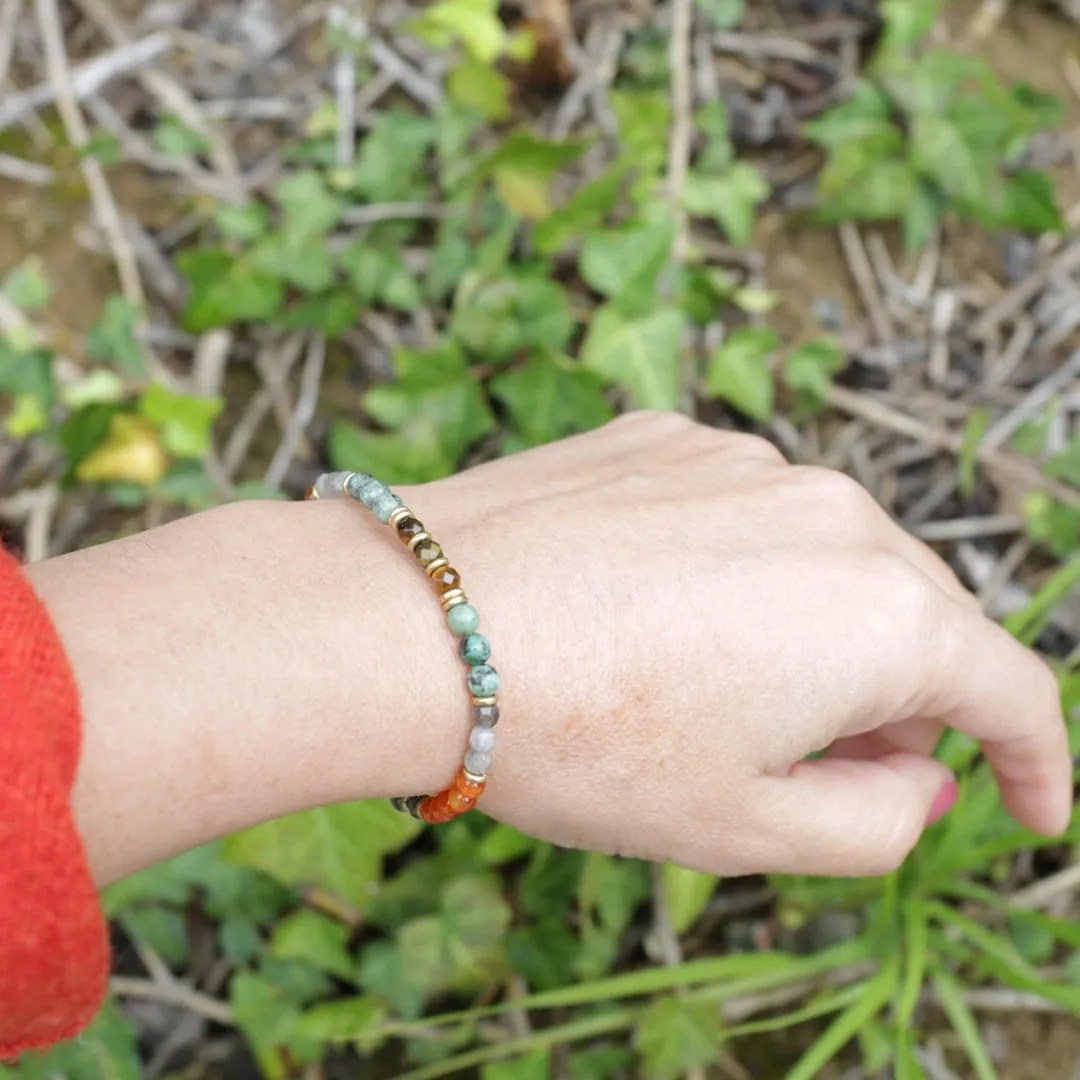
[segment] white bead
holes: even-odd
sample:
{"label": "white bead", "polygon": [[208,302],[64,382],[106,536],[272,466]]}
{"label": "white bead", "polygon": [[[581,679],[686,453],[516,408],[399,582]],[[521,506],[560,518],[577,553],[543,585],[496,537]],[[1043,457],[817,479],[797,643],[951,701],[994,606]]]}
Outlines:
{"label": "white bead", "polygon": [[350,473],[339,471],[320,475],[316,480],[314,485],[315,493],[319,499],[336,498],[344,498],[344,484]]}
{"label": "white bead", "polygon": [[469,744],[471,749],[479,753],[489,753],[493,750],[496,739],[496,734],[492,729],[478,725],[473,728],[469,737]]}

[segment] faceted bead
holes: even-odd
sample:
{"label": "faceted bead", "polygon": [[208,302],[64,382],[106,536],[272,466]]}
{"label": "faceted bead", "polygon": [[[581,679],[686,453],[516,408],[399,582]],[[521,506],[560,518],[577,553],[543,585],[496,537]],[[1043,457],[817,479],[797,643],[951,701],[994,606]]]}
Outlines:
{"label": "faceted bead", "polygon": [[458,789],[454,788],[449,793],[447,801],[448,807],[456,813],[461,814],[471,809],[475,804],[475,800],[464,794]]}
{"label": "faceted bead", "polygon": [[486,705],[474,705],[472,712],[472,717],[475,724],[483,727],[492,728],[498,723],[499,717],[499,706],[496,704]]}
{"label": "faceted bead", "polygon": [[471,668],[467,677],[467,685],[474,697],[491,697],[498,692],[500,685],[500,678],[496,670],[488,664],[481,664]]}
{"label": "faceted bead", "polygon": [[443,551],[440,545],[433,540],[424,540],[413,550],[422,568],[426,568],[437,559],[443,557]]}
{"label": "faceted bead", "polygon": [[346,482],[345,489],[348,495],[357,500],[370,509],[373,500],[379,495],[389,491],[385,486],[366,473],[355,473],[349,477]]}
{"label": "faceted bead", "polygon": [[474,633],[463,637],[460,648],[460,654],[463,660],[470,665],[484,664],[491,656],[491,648],[488,639],[480,634]]}
{"label": "faceted bead", "polygon": [[474,633],[479,625],[479,614],[472,605],[466,603],[454,606],[447,613],[447,623],[450,630],[457,636],[464,636]]}
{"label": "faceted bead", "polygon": [[446,593],[452,589],[460,587],[461,581],[460,574],[451,566],[447,566],[439,569],[432,574],[431,578],[440,594]]}
{"label": "faceted bead", "polygon": [[456,776],[454,787],[463,794],[475,800],[479,798],[486,788],[486,784],[477,782],[470,779],[463,767]]}
{"label": "faceted bead", "polygon": [[469,772],[477,776],[486,775],[490,768],[493,760],[491,753],[469,750],[465,756],[464,761],[464,767]]}
{"label": "faceted bead", "polygon": [[397,521],[396,530],[403,542],[407,543],[414,537],[425,531],[422,523],[416,518],[412,516],[408,516]]}
{"label": "faceted bead", "polygon": [[400,497],[387,490],[372,501],[371,509],[377,519],[381,524],[386,524],[394,510],[404,505]]}
{"label": "faceted bead", "polygon": [[323,474],[317,478],[313,486],[315,496],[320,499],[339,498],[343,496],[345,483],[352,475],[347,472],[336,472]]}
{"label": "faceted bead", "polygon": [[447,792],[426,798],[420,805],[420,813],[423,820],[430,824],[436,824],[446,820],[447,804]]}
{"label": "faceted bead", "polygon": [[491,753],[494,748],[496,740],[495,732],[489,728],[479,726],[475,726],[470,733],[469,744],[471,749],[480,753]]}

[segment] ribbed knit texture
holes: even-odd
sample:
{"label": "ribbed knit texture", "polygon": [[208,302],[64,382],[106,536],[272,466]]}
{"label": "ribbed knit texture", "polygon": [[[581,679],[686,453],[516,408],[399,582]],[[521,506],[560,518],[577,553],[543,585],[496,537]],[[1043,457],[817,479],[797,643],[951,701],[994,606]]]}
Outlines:
{"label": "ribbed knit texture", "polygon": [[104,996],[109,971],[106,929],[69,803],[80,750],[81,726],[78,696],[74,679],[51,621],[14,559],[0,551],[0,1059],[10,1058],[25,1050],[42,1047],[76,1034],[94,1015]]}

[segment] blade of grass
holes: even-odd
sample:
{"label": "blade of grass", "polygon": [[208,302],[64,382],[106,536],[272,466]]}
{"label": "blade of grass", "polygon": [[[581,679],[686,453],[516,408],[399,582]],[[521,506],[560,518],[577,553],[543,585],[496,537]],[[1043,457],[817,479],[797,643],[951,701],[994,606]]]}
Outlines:
{"label": "blade of grass", "polygon": [[860,982],[826,995],[800,1009],[758,1021],[751,1021],[731,1027],[726,1032],[731,1039],[751,1035],[758,1035],[779,1031],[840,1010],[857,1001],[865,992],[865,982]]}
{"label": "blade of grass", "polygon": [[914,1052],[912,1045],[910,1032],[905,1030],[898,1033],[897,1053],[894,1065],[895,1080],[927,1080],[926,1074]]}
{"label": "blade of grass", "polygon": [[1048,624],[1055,610],[1080,584],[1080,554],[1074,554],[1031,599],[1025,608],[1004,620],[1004,627],[1022,643],[1032,645]]}
{"label": "blade of grass", "polygon": [[926,908],[920,903],[911,901],[906,905],[903,915],[904,936],[903,977],[896,1006],[896,1021],[899,1028],[904,1029],[910,1024],[922,993],[926,973],[928,928]]}
{"label": "blade of grass", "polygon": [[815,1080],[826,1065],[855,1037],[859,1030],[882,1010],[895,991],[897,976],[896,966],[891,966],[864,984],[863,996],[832,1022],[788,1074],[785,1080]]}
{"label": "blade of grass", "polygon": [[978,1080],[998,1080],[998,1075],[989,1057],[974,1017],[964,1000],[960,985],[944,971],[938,970],[933,974],[933,982],[940,1001],[961,1042]]}

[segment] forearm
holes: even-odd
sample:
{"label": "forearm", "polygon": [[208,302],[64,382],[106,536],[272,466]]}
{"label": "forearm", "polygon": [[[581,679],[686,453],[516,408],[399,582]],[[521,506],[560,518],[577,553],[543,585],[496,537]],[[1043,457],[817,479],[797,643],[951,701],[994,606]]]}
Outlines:
{"label": "forearm", "polygon": [[460,666],[424,577],[356,505],[243,503],[190,517],[172,525],[30,567],[31,580],[52,614],[75,672],[83,703],[84,741],[74,800],[76,815],[99,885],[227,832],[304,808],[347,799],[397,795],[438,789],[455,770],[467,718],[459,694]]}

